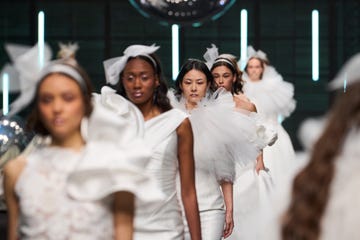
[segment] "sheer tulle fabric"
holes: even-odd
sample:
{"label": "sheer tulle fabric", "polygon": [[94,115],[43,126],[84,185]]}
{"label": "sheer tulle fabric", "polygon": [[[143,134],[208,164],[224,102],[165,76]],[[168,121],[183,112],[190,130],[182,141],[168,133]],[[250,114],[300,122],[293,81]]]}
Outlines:
{"label": "sheer tulle fabric", "polygon": [[246,72],[243,73],[243,78],[245,82],[243,89],[245,94],[256,106],[259,113],[264,114],[268,116],[276,116],[276,121],[278,114],[285,118],[289,116],[295,109],[296,105],[296,101],[293,99],[294,93],[294,88],[292,84],[284,81],[281,75],[271,66],[265,66],[263,77],[260,81],[254,82],[250,80]]}
{"label": "sheer tulle fabric", "polygon": [[[264,128],[260,127],[253,114],[240,112],[236,110],[232,95],[224,89],[220,89],[212,95],[203,99],[195,109],[191,110],[189,118],[191,122],[194,135],[194,152],[196,164],[196,168],[203,169],[215,175],[218,181],[234,181],[235,173],[235,163],[245,167],[249,162],[254,161],[262,148],[267,145],[268,140],[264,133]],[[177,100],[175,96],[170,96],[172,105],[184,110],[185,102],[183,99]]]}

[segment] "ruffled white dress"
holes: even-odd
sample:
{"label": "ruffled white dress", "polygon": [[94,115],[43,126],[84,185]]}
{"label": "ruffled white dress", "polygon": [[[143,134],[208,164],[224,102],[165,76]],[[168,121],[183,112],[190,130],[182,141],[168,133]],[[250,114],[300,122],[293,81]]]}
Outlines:
{"label": "ruffled white dress", "polygon": [[138,203],[135,221],[135,230],[134,239],[143,240],[151,240],[155,239],[168,240],[180,240],[184,239],[184,225],[183,223],[180,204],[178,200],[176,188],[176,177],[178,172],[177,141],[177,135],[176,130],[188,115],[177,109],[172,109],[145,122],[145,140],[147,144],[152,150],[151,160],[147,166],[145,171],[156,179],[156,181],[165,196],[161,202],[154,204]]}
{"label": "ruffled white dress", "polygon": [[[220,89],[212,95],[203,99],[195,109],[191,110],[189,119],[192,125],[194,137],[195,174],[196,176],[195,181],[200,214],[202,237],[208,240],[218,240],[222,238],[225,219],[225,208],[223,196],[220,186],[221,181],[233,182],[235,178],[235,167],[244,167],[255,160],[260,150],[269,143],[266,137],[265,129],[258,126],[255,119],[249,114],[241,113],[235,110],[235,105],[231,94],[223,89]],[[186,112],[184,98],[179,101],[172,95],[169,95],[173,106],[178,108]],[[188,235],[186,239],[190,239]]]}
{"label": "ruffled white dress", "polygon": [[[132,126],[134,122],[130,116],[134,116],[133,107],[124,100],[122,112],[116,116],[97,100],[95,95],[95,105],[94,110],[88,122],[88,127],[83,129],[87,143],[81,151],[77,152],[65,148],[55,147],[45,143],[36,145],[26,156],[26,164],[14,188],[19,199],[20,211],[20,221],[18,229],[21,239],[114,239],[114,228],[112,212],[112,193],[119,191],[127,191],[132,193],[141,201],[151,202],[161,199],[162,194],[149,176],[143,172],[144,165],[149,161],[150,153],[142,143]],[[113,141],[115,135],[120,135],[119,139],[126,141],[128,145],[124,145]],[[113,133],[108,136],[111,128]]]}
{"label": "ruffled white dress", "polygon": [[[360,186],[360,147],[360,132],[359,128],[353,128],[348,134],[344,142],[342,151],[335,161],[335,172],[330,189],[330,195],[326,209],[321,221],[321,231],[320,240],[356,239],[360,239],[359,223],[360,221],[360,212],[356,205],[360,200],[360,193],[358,190]],[[280,228],[281,230],[280,218],[289,205],[291,193],[291,183],[287,188],[278,195],[275,196],[273,200],[274,211],[270,212],[260,230],[261,239],[277,240],[280,239]]]}
{"label": "ruffled white dress", "polygon": [[276,142],[271,146],[266,147],[263,151],[264,161],[266,167],[269,168],[276,187],[276,185],[284,181],[288,181],[288,171],[292,168],[295,163],[295,152],[288,134],[279,122],[279,118],[283,119],[289,116],[294,111],[296,104],[295,100],[293,99],[294,89],[292,84],[284,81],[283,80],[280,74],[278,74],[274,68],[270,66],[265,66],[263,76],[261,80],[256,82],[251,81],[246,73],[244,71],[243,78],[245,82],[243,90],[245,95],[256,105],[259,114],[276,127],[278,138]]}

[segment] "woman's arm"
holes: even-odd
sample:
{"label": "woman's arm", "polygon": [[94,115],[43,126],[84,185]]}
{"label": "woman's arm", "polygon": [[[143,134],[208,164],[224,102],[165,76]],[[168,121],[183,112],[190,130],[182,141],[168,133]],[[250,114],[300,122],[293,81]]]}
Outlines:
{"label": "woman's arm", "polygon": [[114,224],[115,240],[133,240],[133,234],[134,230],[133,223],[135,208],[135,204],[134,195],[129,192],[116,192],[114,195]]}
{"label": "woman's arm", "polygon": [[225,220],[225,224],[223,236],[225,238],[229,237],[232,233],[234,227],[233,214],[233,184],[229,182],[224,182],[220,184],[222,185],[221,186],[224,197],[224,200],[226,208]]}
{"label": "woman's arm", "polygon": [[195,171],[193,151],[193,136],[191,126],[189,119],[185,119],[182,123],[177,129],[178,143],[178,150],[179,168],[180,176],[181,192],[181,196],[185,211],[185,213],[188,224],[191,237],[192,240],[201,240],[201,235],[200,218],[199,213],[196,193],[195,186]]}
{"label": "woman's arm", "polygon": [[19,239],[18,233],[17,228],[18,230],[19,214],[19,204],[18,199],[15,193],[15,185],[18,178],[26,162],[19,158],[9,161],[4,168],[4,191],[6,204],[7,208],[8,222],[8,240],[15,240]]}
{"label": "woman's arm", "polygon": [[243,109],[252,112],[257,112],[257,109],[254,103],[251,102],[245,95],[240,93],[241,94],[235,94],[233,98],[235,103],[235,107],[239,109]]}

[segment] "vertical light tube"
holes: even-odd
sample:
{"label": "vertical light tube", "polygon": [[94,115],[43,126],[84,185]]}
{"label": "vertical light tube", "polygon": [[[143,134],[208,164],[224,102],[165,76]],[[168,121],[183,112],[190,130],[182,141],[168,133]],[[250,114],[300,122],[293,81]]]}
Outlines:
{"label": "vertical light tube", "polygon": [[318,81],[319,79],[319,14],[318,10],[313,10],[312,13],[312,80],[314,81]]}
{"label": "vertical light tube", "polygon": [[2,77],[2,85],[3,93],[2,91],[3,97],[3,107],[2,105],[3,111],[3,115],[7,115],[9,110],[9,75],[6,73],[4,73]]}
{"label": "vertical light tube", "polygon": [[241,69],[244,69],[246,64],[247,54],[248,36],[248,14],[247,10],[243,9],[242,11],[241,9],[240,20],[240,27],[241,25],[240,34],[241,32],[240,41],[240,47],[241,51],[240,55]]}
{"label": "vertical light tube", "polygon": [[44,63],[44,54],[45,38],[44,40],[45,34],[45,18],[43,10],[38,13],[38,42],[39,60],[38,58],[40,68],[43,67]]}
{"label": "vertical light tube", "polygon": [[174,24],[172,26],[172,79],[175,81],[179,71],[179,26],[180,25]]}
{"label": "vertical light tube", "polygon": [[345,73],[344,77],[343,90],[344,94],[346,92],[347,84],[347,74]]}

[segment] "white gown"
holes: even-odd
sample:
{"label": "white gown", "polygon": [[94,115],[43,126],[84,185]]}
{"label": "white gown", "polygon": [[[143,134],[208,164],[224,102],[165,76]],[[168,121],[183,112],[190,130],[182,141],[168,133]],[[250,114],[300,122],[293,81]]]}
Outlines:
{"label": "white gown", "polygon": [[[200,214],[202,238],[208,240],[218,240],[222,239],[225,220],[225,207],[223,195],[220,186],[221,181],[233,182],[235,178],[235,166],[243,167],[255,160],[260,150],[267,145],[268,139],[262,130],[259,130],[254,118],[247,114],[240,113],[235,110],[235,105],[231,94],[223,89],[220,89],[212,95],[202,100],[195,109],[191,110],[190,120],[192,125],[194,137],[195,175],[195,181]],[[183,98],[179,102],[173,95],[169,95],[173,106],[186,112]],[[187,233],[186,239],[190,239]]]}
{"label": "white gown", "polygon": [[177,142],[177,135],[176,130],[188,115],[177,109],[172,109],[153,118],[145,122],[145,140],[148,146],[152,148],[152,156],[150,162],[146,168],[146,172],[155,177],[157,182],[165,196],[164,200],[157,204],[138,204],[137,207],[135,221],[135,229],[134,240],[151,240],[155,239],[168,240],[184,240],[184,226],[182,218],[180,204],[178,200],[176,188],[176,178],[178,171]]}
{"label": "white gown", "polygon": [[261,114],[270,124],[274,125],[277,131],[278,137],[277,141],[271,146],[264,148],[263,153],[265,166],[269,168],[274,182],[275,186],[284,181],[288,181],[289,176],[288,175],[289,169],[292,169],[295,162],[295,152],[288,134],[278,121],[279,118],[286,118],[294,111],[296,104],[295,100],[293,99],[294,91],[293,85],[291,83],[285,82],[272,66],[265,66],[263,76],[261,80],[256,82],[251,81],[245,71],[243,77],[245,82],[243,90],[245,95],[256,105],[259,114]]}
{"label": "white gown", "polygon": [[[54,239],[58,240],[67,239],[114,239],[114,228],[112,210],[112,193],[120,191],[125,191],[133,193],[138,201],[151,202],[159,201],[163,195],[150,176],[146,174],[143,170],[150,158],[150,152],[143,143],[138,133],[142,130],[140,124],[137,129],[133,117],[138,115],[135,108],[124,99],[122,99],[122,111],[115,114],[101,104],[100,97],[94,96],[94,109],[86,128],[81,129],[87,142],[80,152],[76,152],[70,149],[52,146],[46,141],[36,144],[24,156],[26,164],[15,185],[15,191],[19,199],[20,211],[18,231],[21,239]],[[114,141],[117,138],[119,142]]]}

